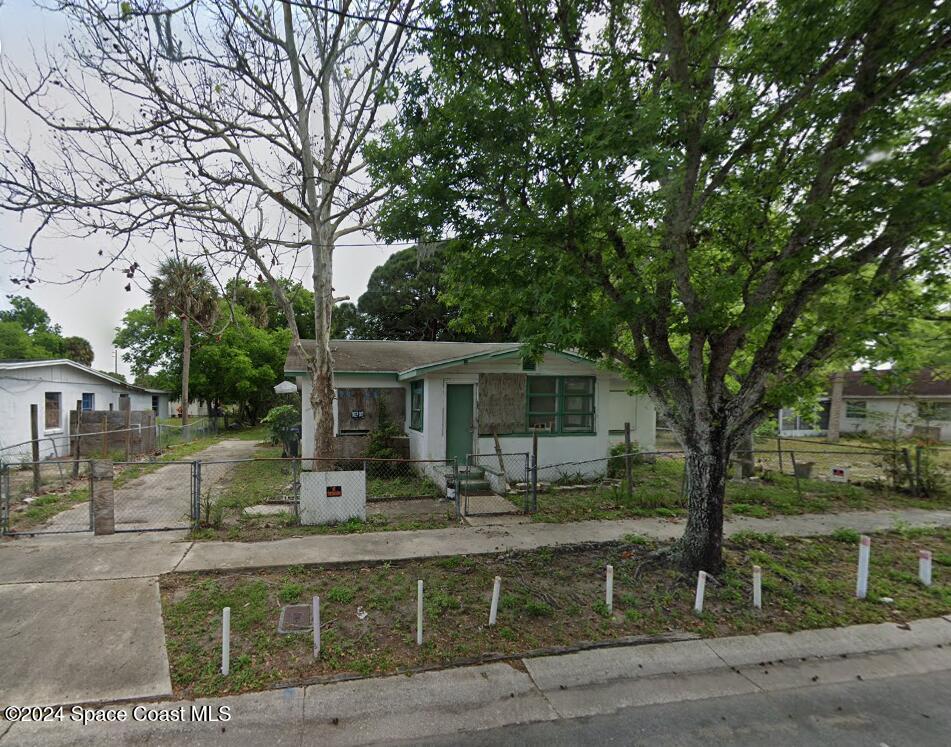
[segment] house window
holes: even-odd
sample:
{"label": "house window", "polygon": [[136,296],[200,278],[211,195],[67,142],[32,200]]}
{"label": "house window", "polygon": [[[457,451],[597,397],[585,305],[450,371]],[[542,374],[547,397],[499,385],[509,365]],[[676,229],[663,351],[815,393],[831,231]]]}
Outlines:
{"label": "house window", "polygon": [[862,419],[866,418],[867,409],[867,405],[866,401],[857,400],[855,401],[847,401],[845,408],[845,417],[848,418]]}
{"label": "house window", "polygon": [[410,428],[414,430],[422,432],[423,428],[424,394],[424,382],[421,380],[411,382]]}
{"label": "house window", "polygon": [[82,393],[82,411],[86,412],[95,411],[95,397],[94,393]]}
{"label": "house window", "polygon": [[125,393],[119,394],[119,405],[118,409],[121,411],[127,411],[131,409],[131,402],[129,394]]}
{"label": "house window", "polygon": [[154,394],[151,398],[151,408],[153,412],[157,415],[159,411],[159,396]]}
{"label": "house window", "polygon": [[590,433],[594,431],[594,405],[595,377],[538,377],[528,377],[527,395],[528,425],[530,430],[542,430],[557,433]]}
{"label": "house window", "polygon": [[48,430],[61,428],[61,393],[57,392],[47,392],[45,395],[45,428]]}
{"label": "house window", "polygon": [[919,419],[941,421],[951,421],[951,402],[943,402],[934,401],[930,402],[917,402],[917,413]]}

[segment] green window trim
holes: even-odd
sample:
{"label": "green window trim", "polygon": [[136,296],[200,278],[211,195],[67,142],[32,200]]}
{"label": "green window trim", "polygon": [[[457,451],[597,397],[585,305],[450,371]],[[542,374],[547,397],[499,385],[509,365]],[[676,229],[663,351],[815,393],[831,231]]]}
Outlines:
{"label": "green window trim", "polygon": [[867,402],[863,400],[847,400],[845,403],[845,418],[862,419],[867,418]]}
{"label": "green window trim", "polygon": [[410,417],[410,429],[423,433],[424,397],[424,382],[420,380],[411,382],[410,391],[411,396]]}
{"label": "green window trim", "polygon": [[[526,422],[529,432],[538,431],[539,435],[590,435],[595,433],[595,412],[596,378],[588,376],[528,376],[526,391]],[[549,427],[537,427],[547,423]]]}

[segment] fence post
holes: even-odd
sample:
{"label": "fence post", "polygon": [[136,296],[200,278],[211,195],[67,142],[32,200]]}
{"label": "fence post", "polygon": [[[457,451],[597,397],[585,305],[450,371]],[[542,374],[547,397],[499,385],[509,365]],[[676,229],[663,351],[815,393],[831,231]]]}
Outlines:
{"label": "fence post", "polygon": [[461,504],[459,478],[459,474],[458,457],[453,457],[453,478],[454,492],[455,514],[455,519],[459,519],[461,515]]}
{"label": "fence post", "polygon": [[72,437],[73,455],[72,476],[75,480],[79,475],[80,443],[82,416],[82,400],[77,400],[77,407],[76,430]]}
{"label": "fence post", "polygon": [[908,482],[913,492],[917,497],[917,484],[914,476],[909,452],[908,448],[902,448],[902,455],[906,470]]}
{"label": "fence post", "polygon": [[198,529],[200,525],[201,515],[201,460],[195,460],[192,465],[193,471],[193,493],[192,497],[193,513],[193,528]]}
{"label": "fence post", "polygon": [[92,460],[91,465],[91,480],[92,490],[91,497],[93,530],[96,535],[114,534],[115,530],[114,503],[114,493],[113,489],[114,471],[112,460]]}
{"label": "fence post", "polygon": [[9,529],[9,486],[7,476],[7,465],[0,460],[0,535],[4,535],[8,533]]}
{"label": "fence post", "polygon": [[537,513],[538,472],[537,456],[534,454],[529,454],[529,462],[530,502],[530,513]]}
{"label": "fence post", "polygon": [[779,470],[780,474],[782,474],[784,470],[782,449],[781,442],[781,437],[777,432],[777,452],[778,456]]}
{"label": "fence post", "polygon": [[624,422],[624,429],[625,459],[625,477],[627,485],[627,492],[628,496],[632,496],[633,492],[633,475],[632,466],[631,443],[631,430],[629,422]]}
{"label": "fence post", "polygon": [[32,403],[30,407],[31,417],[31,447],[33,482],[33,490],[34,494],[39,493],[41,486],[41,480],[39,460],[39,452],[38,405]]}
{"label": "fence post", "polygon": [[795,452],[791,450],[790,454],[794,476],[797,493],[797,496],[800,501],[802,500],[802,494],[801,490],[799,473],[795,456]]}
{"label": "fence post", "polygon": [[109,440],[108,427],[108,415],[104,414],[102,420],[101,430],[102,432],[102,442],[101,446],[102,450],[102,455],[105,460],[109,455],[109,451],[108,444]]}
{"label": "fence post", "polygon": [[132,417],[131,404],[130,409],[126,411],[126,462],[132,461],[132,447],[133,443],[132,432]]}
{"label": "fence post", "polygon": [[915,445],[915,451],[914,478],[915,484],[914,491],[916,496],[920,495],[921,491],[921,464],[923,447],[920,445]]}

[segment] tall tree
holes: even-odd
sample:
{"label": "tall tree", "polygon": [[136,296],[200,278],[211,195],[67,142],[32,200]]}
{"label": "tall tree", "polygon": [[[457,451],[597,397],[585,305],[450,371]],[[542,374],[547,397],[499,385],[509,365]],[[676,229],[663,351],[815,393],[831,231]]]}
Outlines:
{"label": "tall tree", "polygon": [[495,325],[490,317],[475,325],[468,319],[468,329],[459,329],[458,308],[446,304],[442,296],[444,288],[443,269],[446,259],[443,252],[425,255],[419,252],[415,246],[395,252],[371,273],[366,292],[358,299],[358,310],[363,319],[363,335],[372,339],[413,340],[448,340],[503,341],[510,338],[510,324]]}
{"label": "tall tree", "polygon": [[76,336],[63,337],[61,325],[52,323],[49,314],[31,299],[24,296],[11,295],[6,297],[11,306],[10,309],[0,311],[0,322],[5,326],[4,341],[0,346],[7,352],[0,354],[4,358],[37,359],[65,358],[88,366],[92,365],[94,355],[91,343],[84,338]]}
{"label": "tall tree", "polygon": [[[334,250],[343,237],[367,229],[383,190],[367,182],[361,150],[392,94],[391,76],[403,59],[416,7],[415,0],[367,0],[319,3],[305,0],[191,0],[161,11],[153,0],[58,0],[54,7],[66,16],[69,33],[63,47],[36,61],[38,69],[24,72],[6,57],[0,65],[0,88],[31,116],[31,142],[2,137],[5,156],[0,162],[0,208],[34,216],[39,228],[19,250],[25,252],[25,281],[34,278],[33,245],[48,227],[66,228],[76,235],[113,239],[103,266],[121,265],[133,276],[139,269],[132,255],[133,236],[159,237],[177,232],[180,247],[266,281],[280,304],[313,381],[311,403],[315,421],[315,450],[321,457],[332,455],[334,385],[329,343],[335,297],[332,283]],[[282,270],[302,261],[312,267],[314,348],[303,346],[291,301],[280,282]],[[38,156],[34,130],[51,134],[50,156]]]}
{"label": "tall tree", "polygon": [[672,555],[687,569],[719,570],[722,560],[723,505],[729,456],[754,428],[825,366],[846,366],[858,357],[886,307],[895,303],[914,315],[940,291],[947,300],[951,105],[948,56],[951,28],[944,4],[923,0],[789,0],[785,2],[638,0],[566,3],[547,0],[463,0],[426,6],[434,32],[423,41],[429,64],[407,80],[400,121],[371,153],[377,177],[394,191],[383,211],[387,238],[458,239],[448,271],[449,297],[473,318],[493,309],[516,314],[519,338],[537,345],[550,342],[600,357],[647,391],[685,449],[688,523]]}
{"label": "tall tree", "polygon": [[181,323],[183,341],[182,356],[182,424],[186,426],[188,419],[189,387],[192,323],[205,329],[217,319],[218,302],[216,290],[206,276],[204,268],[188,259],[180,258],[169,258],[161,263],[148,288],[155,319],[161,323],[174,315]]}

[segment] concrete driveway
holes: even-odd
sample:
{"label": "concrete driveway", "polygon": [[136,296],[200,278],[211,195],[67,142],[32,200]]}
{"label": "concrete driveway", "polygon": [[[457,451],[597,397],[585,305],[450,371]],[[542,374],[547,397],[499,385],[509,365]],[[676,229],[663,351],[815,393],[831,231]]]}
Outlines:
{"label": "concrete driveway", "polygon": [[[204,467],[203,490],[220,491],[229,481],[229,477],[234,468],[234,464],[215,464],[216,461],[249,459],[255,457],[255,443],[247,440],[224,440],[194,455],[187,462],[174,462],[126,483],[114,492],[116,530],[186,528],[190,525],[192,461],[197,460],[210,463]],[[89,526],[89,503],[85,502],[55,516],[42,530],[72,531]]]}

